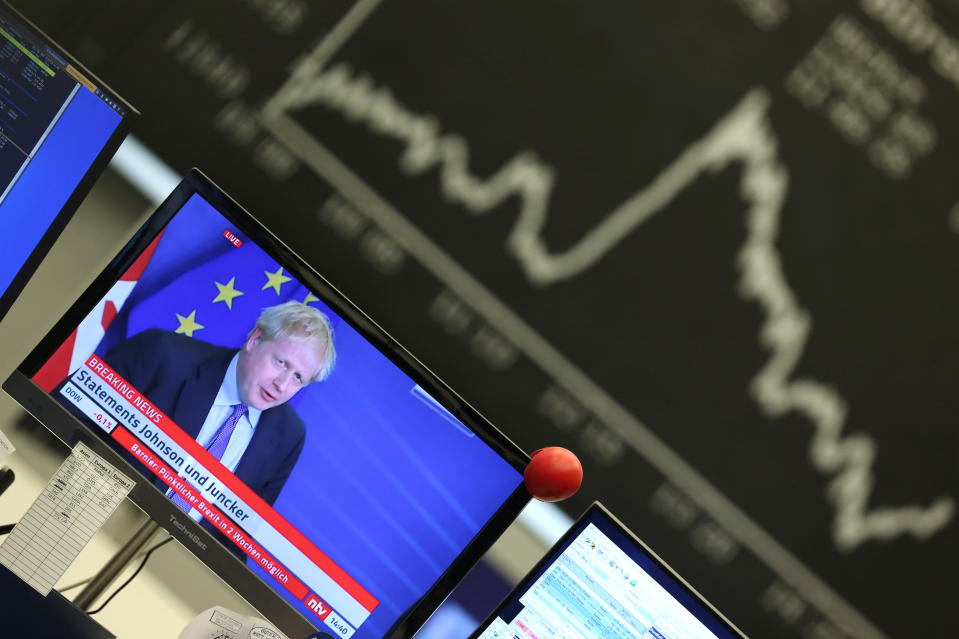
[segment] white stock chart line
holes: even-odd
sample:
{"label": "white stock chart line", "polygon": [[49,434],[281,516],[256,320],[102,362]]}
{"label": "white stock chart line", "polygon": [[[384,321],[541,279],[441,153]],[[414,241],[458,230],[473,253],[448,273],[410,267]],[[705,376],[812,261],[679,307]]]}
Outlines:
{"label": "white stock chart line", "polygon": [[826,497],[834,508],[833,540],[839,551],[851,551],[866,541],[888,541],[906,534],[922,541],[954,520],[954,497],[941,496],[928,505],[870,506],[872,469],[879,452],[875,440],[865,433],[844,434],[847,406],[838,390],[816,379],[796,379],[794,373],[810,335],[813,320],[788,284],[776,246],[780,218],[789,183],[789,169],[777,158],[778,141],[769,121],[770,95],[763,87],[753,88],[701,138],[688,146],[651,181],[603,217],[602,221],[566,250],[551,252],[543,240],[555,172],[532,150],[521,150],[487,178],[469,172],[470,144],[463,135],[442,131],[438,115],[413,112],[402,104],[389,87],[378,86],[369,73],[354,71],[347,62],[330,60],[379,4],[379,0],[361,0],[312,52],[299,60],[286,82],[264,106],[260,116],[265,127],[307,165],[363,210],[441,281],[473,304],[493,325],[512,337],[520,350],[584,404],[606,419],[639,454],[685,491],[778,574],[801,590],[818,609],[860,637],[884,637],[882,633],[598,386],[312,136],[290,113],[308,106],[324,106],[374,134],[404,143],[397,168],[410,177],[437,170],[441,197],[476,216],[491,212],[510,196],[520,199],[520,212],[504,243],[533,286],[544,286],[583,274],[705,173],[736,165],[742,168],[739,197],[745,202],[748,234],[736,258],[740,273],[739,296],[760,306],[765,316],[757,339],[770,356],[752,380],[748,392],[767,415],[774,417],[793,411],[807,418],[814,432],[807,456],[814,469],[834,478]]}
{"label": "white stock chart line", "polygon": [[[740,295],[759,304],[766,316],[758,339],[771,355],[753,380],[749,392],[767,416],[776,417],[794,411],[804,416],[814,428],[807,458],[819,472],[835,477],[827,495],[835,510],[833,536],[837,549],[848,552],[868,540],[887,541],[908,533],[921,541],[952,522],[955,510],[954,498],[942,495],[927,506],[911,504],[896,507],[870,506],[872,469],[879,450],[875,440],[865,433],[844,434],[846,403],[837,389],[815,379],[795,379],[793,374],[806,346],[813,321],[800,304],[783,271],[775,243],[783,204],[788,189],[789,171],[777,158],[777,139],[767,118],[771,98],[763,88],[753,88],[699,140],[688,146],[644,188],[640,189],[567,250],[551,254],[541,236],[548,219],[548,200],[554,184],[553,171],[531,151],[522,150],[486,179],[469,172],[469,144],[462,135],[440,133],[440,119],[433,114],[413,114],[400,103],[389,88],[377,86],[368,73],[354,73],[345,62],[323,67],[329,46],[305,58],[265,109],[267,128],[283,119],[287,131],[295,124],[287,114],[303,107],[320,105],[336,111],[376,135],[393,138],[406,144],[397,166],[411,177],[435,168],[439,173],[441,195],[476,215],[492,212],[507,199],[516,196],[523,204],[506,241],[507,250],[516,257],[532,284],[540,286],[583,274],[646,221],[665,208],[704,173],[715,172],[733,164],[741,164],[740,196],[746,203],[748,236],[739,253]],[[306,160],[301,147],[290,149]]]}

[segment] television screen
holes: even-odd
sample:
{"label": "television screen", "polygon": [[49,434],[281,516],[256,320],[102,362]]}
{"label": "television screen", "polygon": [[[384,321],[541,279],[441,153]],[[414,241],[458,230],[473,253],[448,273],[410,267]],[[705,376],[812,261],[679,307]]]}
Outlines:
{"label": "television screen", "polygon": [[5,314],[120,143],[136,113],[133,109],[6,4],[0,4],[0,319]]}
{"label": "television screen", "polygon": [[131,497],[289,636],[304,636],[317,627],[338,636],[362,638],[406,636],[423,621],[529,500],[522,482],[527,457],[196,170],[189,175],[9,379],[3,387],[65,442],[86,441],[141,477]]}
{"label": "television screen", "polygon": [[744,635],[686,583],[599,503],[594,503],[474,633],[471,639],[743,639]]}

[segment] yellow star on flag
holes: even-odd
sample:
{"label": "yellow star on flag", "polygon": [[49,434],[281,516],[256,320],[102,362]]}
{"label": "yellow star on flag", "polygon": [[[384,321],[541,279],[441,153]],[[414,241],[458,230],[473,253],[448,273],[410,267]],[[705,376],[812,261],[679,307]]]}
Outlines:
{"label": "yellow star on flag", "polygon": [[185,317],[177,313],[176,316],[180,326],[176,329],[175,333],[180,334],[184,334],[189,337],[193,337],[193,332],[194,332],[205,327],[197,323],[195,318],[196,314],[196,310],[193,310],[189,315]]}
{"label": "yellow star on flag", "polygon": [[274,274],[267,271],[263,271],[267,278],[267,282],[263,286],[261,290],[265,290],[269,288],[273,288],[279,296],[282,284],[292,280],[291,278],[283,275],[283,269],[281,266]]}
{"label": "yellow star on flag", "polygon": [[224,302],[231,311],[233,299],[244,294],[243,292],[234,288],[235,276],[225,285],[216,281],[214,282],[218,290],[218,295],[214,298],[213,303],[220,302]]}
{"label": "yellow star on flag", "polygon": [[305,305],[307,305],[311,302],[315,301],[319,301],[319,298],[313,295],[312,293],[308,293],[308,294],[302,303]]}

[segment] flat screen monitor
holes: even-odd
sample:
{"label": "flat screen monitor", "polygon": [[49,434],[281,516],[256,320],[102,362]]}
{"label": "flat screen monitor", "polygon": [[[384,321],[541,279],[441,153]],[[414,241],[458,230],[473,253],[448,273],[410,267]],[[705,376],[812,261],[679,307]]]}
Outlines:
{"label": "flat screen monitor", "polygon": [[472,635],[471,639],[744,639],[744,635],[598,502],[592,505]]}
{"label": "flat screen monitor", "polygon": [[522,476],[528,457],[196,169],[189,174],[4,384],[8,393],[69,445],[82,441],[139,480],[130,497],[292,639],[320,630],[341,638],[409,637],[529,501]]}
{"label": "flat screen monitor", "polygon": [[125,136],[136,111],[7,4],[0,2],[0,319],[4,316]]}

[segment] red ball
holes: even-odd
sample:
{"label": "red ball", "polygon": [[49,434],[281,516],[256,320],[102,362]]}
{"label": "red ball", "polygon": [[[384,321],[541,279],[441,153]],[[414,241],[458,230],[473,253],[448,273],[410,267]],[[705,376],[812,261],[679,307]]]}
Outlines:
{"label": "red ball", "polygon": [[534,451],[531,455],[531,460],[524,472],[524,482],[527,489],[534,498],[547,502],[561,501],[570,497],[577,492],[581,485],[583,477],[583,470],[580,462],[574,453],[565,448],[553,446],[544,448]]}

